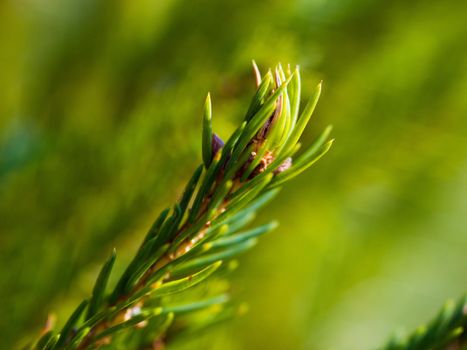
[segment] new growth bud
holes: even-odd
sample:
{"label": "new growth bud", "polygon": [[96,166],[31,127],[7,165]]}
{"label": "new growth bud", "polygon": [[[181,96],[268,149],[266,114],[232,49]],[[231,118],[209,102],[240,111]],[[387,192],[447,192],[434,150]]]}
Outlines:
{"label": "new growth bud", "polygon": [[223,141],[217,134],[213,133],[212,138],[211,145],[212,143],[212,150],[211,161],[220,149],[224,147],[224,143]]}

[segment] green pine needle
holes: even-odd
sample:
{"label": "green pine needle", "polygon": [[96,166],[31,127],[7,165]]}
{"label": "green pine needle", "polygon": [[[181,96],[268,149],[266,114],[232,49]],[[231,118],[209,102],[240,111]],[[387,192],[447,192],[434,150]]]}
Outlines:
{"label": "green pine needle", "polygon": [[211,163],[212,157],[212,110],[210,94],[208,93],[205,103],[204,109],[203,122],[202,145],[202,149],[203,161],[207,169]]}

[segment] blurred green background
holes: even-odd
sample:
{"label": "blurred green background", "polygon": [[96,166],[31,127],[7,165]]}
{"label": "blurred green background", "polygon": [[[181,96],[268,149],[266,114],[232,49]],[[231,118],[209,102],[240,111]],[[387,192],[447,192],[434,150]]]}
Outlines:
{"label": "blurred green background", "polygon": [[223,325],[188,345],[189,349],[371,349],[382,344],[393,331],[409,330],[428,319],[447,298],[460,296],[467,288],[467,1],[276,0],[264,1],[101,0],[7,0],[0,2],[0,349],[14,348],[35,334],[50,311],[55,310],[62,321],[79,299],[88,294],[100,264],[115,245],[120,255],[117,268],[125,265],[155,214],[177,198],[185,181],[200,161],[200,117],[206,91],[211,91],[214,107],[214,126],[221,136],[226,138],[242,118],[254,89],[250,60],[254,58],[263,69],[280,62],[301,64],[304,95],[310,95],[315,84],[323,78],[325,88],[313,123],[304,136],[307,143],[328,124],[333,124],[336,142],[331,152],[311,170],[292,182],[262,214],[260,221],[275,217],[282,223],[278,230],[261,240],[260,245],[244,256],[233,278],[235,297],[249,302],[250,312],[234,322]]}

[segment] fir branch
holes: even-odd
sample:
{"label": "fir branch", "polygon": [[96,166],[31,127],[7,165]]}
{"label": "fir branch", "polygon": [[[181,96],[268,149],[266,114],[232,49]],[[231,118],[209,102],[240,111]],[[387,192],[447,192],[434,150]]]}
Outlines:
{"label": "fir branch", "polygon": [[463,350],[467,348],[467,295],[459,299],[457,303],[453,301],[448,301],[433,320],[426,325],[419,326],[411,335],[405,337],[393,336],[381,350]]}
{"label": "fir branch", "polygon": [[[124,349],[143,349],[155,344],[162,344],[168,333],[174,339],[174,332],[187,333],[233,316],[238,310],[225,294],[211,296],[200,300],[195,298],[181,305],[166,305],[166,296],[195,290],[192,288],[220,270],[221,264],[256,245],[257,237],[275,228],[275,222],[246,230],[242,230],[253,218],[255,212],[277,194],[277,187],[302,172],[328,151],[332,142],[327,140],[331,128],[326,129],[312,146],[294,161],[292,159],[300,146],[298,142],[314,110],[321,91],[321,83],[303,112],[299,115],[301,83],[299,69],[284,71],[281,65],[276,66],[274,78],[270,70],[263,79],[255,63],[254,65],[257,89],[243,122],[225,143],[212,131],[212,111],[210,94],[206,99],[203,116],[202,149],[203,164],[197,168],[187,185],[180,201],[170,209],[165,209],[155,221],[134,257],[112,290],[107,284],[115,261],[115,250],[104,265],[96,281],[91,299],[81,303],[59,333],[47,332],[32,348],[37,350],[86,349],[124,345]],[[174,326],[180,317],[212,308],[216,309],[200,322],[185,324],[184,330]]]}

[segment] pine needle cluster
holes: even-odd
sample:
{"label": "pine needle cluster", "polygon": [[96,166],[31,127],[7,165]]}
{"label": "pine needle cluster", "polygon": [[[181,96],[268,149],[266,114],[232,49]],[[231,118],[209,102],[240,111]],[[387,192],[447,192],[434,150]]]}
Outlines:
{"label": "pine needle cluster", "polygon": [[461,298],[456,302],[452,301],[448,301],[439,312],[437,316],[427,324],[419,327],[411,334],[407,336],[393,336],[381,350],[463,350],[467,349],[467,295]]}
{"label": "pine needle cluster", "polygon": [[292,70],[289,65],[285,71],[280,64],[262,76],[255,63],[254,66],[257,89],[241,124],[225,143],[212,130],[212,107],[209,93],[204,106],[202,140],[202,164],[195,170],[180,199],[174,206],[163,211],[152,225],[133,259],[113,287],[108,283],[116,258],[115,249],[103,265],[94,285],[91,297],[81,302],[62,328],[57,331],[48,325],[40,338],[30,349],[41,350],[78,350],[104,348],[109,349],[159,349],[183,333],[195,332],[234,316],[242,309],[222,288],[211,288],[215,291],[222,290],[221,294],[196,293],[194,288],[210,276],[226,274],[232,266],[232,259],[255,245],[259,236],[276,228],[276,223],[272,222],[245,230],[259,209],[276,195],[283,184],[311,166],[330,149],[333,141],[328,139],[332,127],[327,127],[311,146],[301,153],[299,140],[314,111],[321,92],[321,83],[317,86],[311,98],[300,111],[301,80],[298,66]]}

